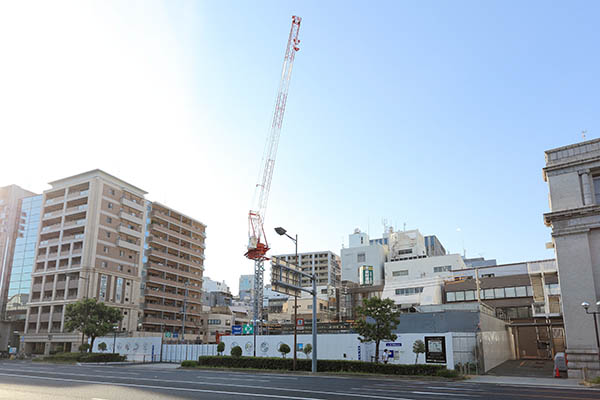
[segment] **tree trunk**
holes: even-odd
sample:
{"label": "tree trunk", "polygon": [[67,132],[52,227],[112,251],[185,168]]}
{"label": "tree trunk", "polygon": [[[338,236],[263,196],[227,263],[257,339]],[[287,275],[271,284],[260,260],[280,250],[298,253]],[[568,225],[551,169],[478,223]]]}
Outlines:
{"label": "tree trunk", "polygon": [[418,359],[419,353],[416,353],[415,366],[418,362]]}
{"label": "tree trunk", "polygon": [[91,336],[90,339],[91,339],[90,344],[90,348],[89,346],[88,352],[91,353],[93,348],[95,337],[96,336]]}
{"label": "tree trunk", "polygon": [[378,363],[379,357],[379,346],[380,342],[378,339],[376,342],[376,350],[375,359],[375,363]]}

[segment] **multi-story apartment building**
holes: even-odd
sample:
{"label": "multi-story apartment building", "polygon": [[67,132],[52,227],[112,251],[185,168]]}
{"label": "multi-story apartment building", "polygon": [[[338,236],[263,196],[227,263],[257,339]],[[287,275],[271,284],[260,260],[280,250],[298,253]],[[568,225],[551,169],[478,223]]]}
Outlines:
{"label": "multi-story apartment building", "polygon": [[[546,225],[552,228],[552,245],[555,250],[562,297],[562,305],[566,334],[566,353],[568,361],[569,377],[581,378],[586,368],[589,377],[600,376],[600,367],[594,322],[594,318],[585,312],[600,312],[600,283],[600,139],[587,141],[545,151],[546,166],[543,170],[544,180],[548,182],[550,212],[543,215]],[[589,304],[589,310],[582,308],[583,303]]]}
{"label": "multi-story apartment building", "polygon": [[[11,271],[11,263],[16,243],[20,233],[20,228],[25,222],[21,210],[22,199],[36,194],[15,185],[5,186],[0,188],[0,321],[5,317],[6,303],[8,299],[9,286]],[[28,258],[33,258],[35,243],[27,245]]]}
{"label": "multi-story apartment building", "polygon": [[24,340],[26,352],[47,352],[57,350],[69,351],[76,348],[82,336],[75,332],[66,332],[64,328],[64,313],[67,304],[86,298],[95,298],[109,305],[120,309],[124,317],[118,328],[121,331],[132,332],[136,330],[140,316],[139,308],[145,216],[144,191],[120,179],[99,170],[94,170],[52,182],[50,189],[43,192],[42,213],[38,241],[35,247],[35,265],[27,310]]}
{"label": "multi-story apartment building", "polygon": [[[312,274],[313,265],[317,276],[317,286],[329,286],[339,288],[341,281],[341,262],[339,256],[330,251],[324,251],[320,252],[307,252],[298,254],[301,260],[300,267],[303,273]],[[271,257],[274,259],[282,259],[285,261],[296,264],[296,259],[294,254],[286,254],[284,255],[278,255]],[[313,285],[309,278],[304,277],[302,280],[302,287],[308,287]]]}
{"label": "multi-story apartment building", "polygon": [[[204,265],[204,255],[206,232],[206,225],[159,203],[147,203],[147,219],[146,256],[144,265],[143,316],[143,330],[147,332],[167,332],[176,333],[179,337],[183,332],[185,340],[201,340],[204,336],[202,302],[202,288]],[[185,331],[182,329],[185,314]]]}

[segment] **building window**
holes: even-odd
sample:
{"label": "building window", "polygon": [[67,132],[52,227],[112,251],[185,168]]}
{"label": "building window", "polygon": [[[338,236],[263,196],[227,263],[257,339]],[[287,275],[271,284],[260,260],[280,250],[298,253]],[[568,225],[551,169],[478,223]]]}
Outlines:
{"label": "building window", "polygon": [[107,280],[107,276],[105,275],[101,275],[100,284],[99,298],[104,301],[106,298]]}
{"label": "building window", "polygon": [[506,287],[505,290],[505,296],[508,298],[516,297],[516,288],[514,287]]}
{"label": "building window", "polygon": [[595,203],[598,204],[600,203],[600,176],[594,176],[593,178],[593,182],[595,199]]}
{"label": "building window", "polygon": [[452,302],[456,301],[456,299],[455,292],[446,292],[447,302]]}
{"label": "building window", "polygon": [[518,297],[526,297],[527,295],[527,288],[524,286],[520,286],[515,288],[517,298]]}
{"label": "building window", "polygon": [[494,289],[484,289],[483,293],[484,295],[484,299],[494,299]]}
{"label": "building window", "polygon": [[398,271],[393,271],[392,274],[394,277],[401,276],[408,276],[408,270],[400,270]]}
{"label": "building window", "polygon": [[112,218],[110,217],[106,217],[106,222],[110,224],[111,222],[112,224]]}
{"label": "building window", "polygon": [[449,264],[448,266],[441,266],[435,267],[433,268],[433,272],[436,273],[447,272],[452,270],[452,268]]}
{"label": "building window", "polygon": [[397,252],[398,255],[408,254],[412,254],[412,249],[403,249],[398,251]]}
{"label": "building window", "polygon": [[109,202],[108,203],[108,209],[112,209],[113,207],[113,203]]}
{"label": "building window", "polygon": [[366,254],[364,253],[358,253],[357,256],[357,262],[361,263],[362,262],[366,262]]}
{"label": "building window", "polygon": [[124,256],[124,252],[125,251],[121,250],[120,249],[119,254],[122,258]]}
{"label": "building window", "polygon": [[106,232],[106,237],[109,238],[111,237],[111,232],[106,231],[108,232]]}
{"label": "building window", "polygon": [[407,296],[422,293],[423,291],[423,287],[414,287],[410,288],[405,288],[397,289],[395,290],[395,294],[401,296]]}
{"label": "building window", "polygon": [[456,301],[464,301],[465,299],[465,295],[464,291],[458,291],[460,292],[456,292]]}
{"label": "building window", "polygon": [[109,251],[108,247],[106,246],[103,247],[103,252],[106,253],[110,252]]}
{"label": "building window", "polygon": [[113,189],[111,189],[109,190],[110,194],[114,196],[115,194],[115,190]]}
{"label": "building window", "polygon": [[475,291],[473,290],[468,290],[466,291],[465,292],[465,301],[471,301],[475,300]]}
{"label": "building window", "polygon": [[494,298],[499,299],[499,298],[503,298],[505,297],[504,288],[494,288]]}
{"label": "building window", "polygon": [[115,297],[115,301],[118,303],[120,303],[122,299],[123,282],[123,278],[117,278],[116,289]]}
{"label": "building window", "polygon": [[101,265],[103,268],[107,268],[107,262],[103,261],[102,260]]}

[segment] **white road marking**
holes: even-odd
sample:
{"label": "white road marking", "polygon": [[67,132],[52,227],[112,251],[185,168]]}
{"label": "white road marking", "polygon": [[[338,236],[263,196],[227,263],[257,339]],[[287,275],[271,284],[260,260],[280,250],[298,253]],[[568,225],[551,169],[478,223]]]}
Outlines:
{"label": "white road marking", "polygon": [[255,393],[233,392],[213,390],[202,389],[182,388],[161,386],[119,383],[100,382],[95,381],[59,378],[43,377],[24,375],[10,374],[0,373],[0,375],[7,376],[13,376],[27,378],[68,382],[85,383],[103,385],[121,386],[126,387],[146,388],[164,390],[209,393],[242,396],[248,396],[299,400],[324,400],[324,399],[301,397],[286,396]]}
{"label": "white road marking", "polygon": [[[196,385],[223,386],[230,387],[278,391],[282,391],[303,393],[322,394],[352,397],[356,397],[387,400],[415,400],[405,398],[369,395],[365,394],[344,392],[335,392],[311,390],[287,388],[275,387],[266,387],[249,385],[220,383],[211,383],[192,381],[168,380],[169,383],[182,383]],[[69,379],[63,378],[56,378],[42,377],[27,375],[10,374],[6,373],[0,373],[0,376],[10,376],[27,377],[43,379],[51,379],[69,381]],[[93,383],[99,383],[108,385],[112,384],[117,385],[127,385],[136,386],[131,384],[104,382],[99,382],[93,381]],[[103,378],[127,379],[127,377],[112,376],[104,375]],[[72,373],[69,375],[91,377],[98,378],[94,375],[77,374]],[[191,390],[193,389],[166,387],[167,389],[178,390]],[[143,378],[135,378],[138,380],[146,380],[153,381],[153,379]],[[60,374],[62,373],[46,372],[42,372],[48,374]],[[144,387],[153,387],[149,384]],[[137,385],[141,388],[145,385]],[[214,393],[222,393],[218,391],[214,391]],[[292,399],[296,397],[288,397]],[[221,392],[225,393],[229,392]]]}
{"label": "white road marking", "polygon": [[270,382],[269,380],[259,379],[236,378],[232,376],[220,378],[222,377],[208,376],[198,376],[198,378],[210,379],[225,380],[235,380],[242,381],[261,382]]}
{"label": "white road marking", "polygon": [[473,395],[462,394],[450,393],[445,393],[431,392],[411,391],[411,393],[416,394],[432,395],[447,396],[465,396],[472,397]]}

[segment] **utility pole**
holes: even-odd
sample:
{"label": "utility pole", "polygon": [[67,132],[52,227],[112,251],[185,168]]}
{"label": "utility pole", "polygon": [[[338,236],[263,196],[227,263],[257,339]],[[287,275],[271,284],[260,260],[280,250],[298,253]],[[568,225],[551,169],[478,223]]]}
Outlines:
{"label": "utility pole", "polygon": [[312,364],[311,369],[313,373],[317,373],[317,296],[316,283],[317,277],[315,271],[315,264],[313,261],[312,266],[312,280],[313,302],[312,327],[312,341],[313,351]]}

